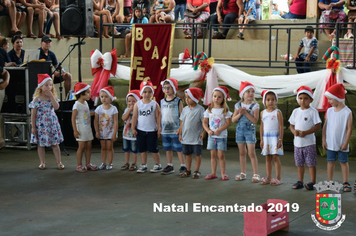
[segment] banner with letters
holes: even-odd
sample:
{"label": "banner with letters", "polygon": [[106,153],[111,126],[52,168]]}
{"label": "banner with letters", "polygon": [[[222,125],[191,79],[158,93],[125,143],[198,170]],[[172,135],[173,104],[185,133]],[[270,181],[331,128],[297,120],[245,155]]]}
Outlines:
{"label": "banner with letters", "polygon": [[164,96],[160,82],[170,77],[170,71],[174,34],[175,24],[134,24],[132,28],[131,69],[130,90],[140,88],[140,83],[144,80],[150,80],[154,86],[155,91],[154,95],[157,102],[159,102]]}

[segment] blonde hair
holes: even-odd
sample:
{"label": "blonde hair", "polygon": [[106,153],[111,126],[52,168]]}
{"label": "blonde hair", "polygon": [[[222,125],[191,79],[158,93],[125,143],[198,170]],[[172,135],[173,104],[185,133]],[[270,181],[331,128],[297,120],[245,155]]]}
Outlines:
{"label": "blonde hair", "polygon": [[[243,97],[244,93],[248,90],[246,90],[243,94],[240,101],[238,102],[242,102],[240,103],[244,102],[244,95]],[[253,103],[257,103],[256,98],[255,100],[255,96],[254,95]]]}
{"label": "blonde hair", "polygon": [[[42,94],[42,86],[38,87],[37,87],[33,95],[33,98],[40,97]],[[52,82],[52,89],[51,91],[54,97],[57,98],[57,95],[55,87],[53,83],[53,79]]]}
{"label": "blonde hair", "polygon": [[[215,92],[220,92],[223,96],[223,101],[221,105],[223,109],[223,114],[226,115],[226,114],[229,110],[229,108],[227,104],[226,99],[224,95],[221,91],[215,90],[212,95],[212,97]],[[214,103],[210,103],[212,104],[208,107],[208,112],[211,113],[211,111],[214,107]]]}
{"label": "blonde hair", "polygon": [[[108,124],[107,122],[106,127],[109,126],[109,121],[111,118],[111,116],[109,114],[105,113],[104,113],[102,114],[101,115],[99,120],[99,124],[101,123],[103,119],[107,119],[108,120]],[[99,125],[100,129],[99,127],[100,131],[102,131],[102,127]]]}

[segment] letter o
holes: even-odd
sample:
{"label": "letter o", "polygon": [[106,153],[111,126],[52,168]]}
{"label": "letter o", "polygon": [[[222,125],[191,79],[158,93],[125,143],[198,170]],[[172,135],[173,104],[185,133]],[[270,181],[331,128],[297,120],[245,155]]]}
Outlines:
{"label": "letter o", "polygon": [[147,51],[149,51],[151,47],[152,43],[150,38],[146,37],[148,38],[145,38],[144,43],[144,49]]}
{"label": "letter o", "polygon": [[255,207],[255,211],[258,212],[262,212],[263,211],[263,207],[260,205],[259,205]]}

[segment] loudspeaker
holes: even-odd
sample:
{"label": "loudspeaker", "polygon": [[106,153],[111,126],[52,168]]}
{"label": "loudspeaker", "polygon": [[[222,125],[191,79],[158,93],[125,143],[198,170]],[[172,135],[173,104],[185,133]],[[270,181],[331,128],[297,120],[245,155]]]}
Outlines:
{"label": "loudspeaker", "polygon": [[94,36],[93,8],[93,0],[60,0],[59,5],[60,3],[60,31],[62,36],[77,36],[79,37]]}

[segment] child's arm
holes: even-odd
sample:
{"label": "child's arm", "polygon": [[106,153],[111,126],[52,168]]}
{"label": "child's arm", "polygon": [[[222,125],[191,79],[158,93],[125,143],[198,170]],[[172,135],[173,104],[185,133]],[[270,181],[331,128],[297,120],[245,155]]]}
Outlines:
{"label": "child's arm", "polygon": [[293,135],[295,136],[299,136],[299,130],[295,130],[295,125],[290,124],[290,129]]}
{"label": "child's arm", "polygon": [[211,130],[210,130],[208,122],[209,122],[209,118],[205,117],[203,119],[203,124],[202,122],[204,130],[208,133],[209,136],[211,136],[215,133]]}
{"label": "child's arm", "polygon": [[36,108],[32,108],[31,111],[31,123],[32,127],[31,132],[34,136],[35,135],[37,134],[36,124],[36,120],[37,110]]}
{"label": "child's arm", "polygon": [[95,136],[98,140],[100,138],[99,129],[99,114],[97,113],[95,113],[94,122]]}
{"label": "child's arm", "polygon": [[184,121],[180,120],[180,128],[178,130],[179,137],[179,141],[180,141],[184,140],[182,138],[182,134],[183,122]]}
{"label": "child's arm", "polygon": [[[183,108],[183,104],[182,100],[180,100],[179,105],[179,114],[181,115]],[[180,124],[180,128],[176,130],[176,132],[174,133],[178,134],[179,134],[179,133],[181,129],[181,125]]]}
{"label": "child's arm", "polygon": [[199,138],[202,139],[204,138],[206,132],[203,128],[203,132],[200,134]]}
{"label": "child's arm", "polygon": [[76,117],[78,113],[77,109],[74,109],[72,113],[71,122],[72,122],[72,126],[74,134],[75,139],[76,138],[79,138],[79,134],[80,135],[77,129],[76,124]]}
{"label": "child's arm", "polygon": [[296,53],[296,54],[293,59],[296,60],[296,58],[299,58],[299,55],[302,48],[301,46],[298,46]]}
{"label": "child's arm", "polygon": [[113,143],[114,142],[117,140],[118,124],[118,113],[116,113],[116,115],[115,113],[113,117],[114,119],[113,134],[111,139]]}
{"label": "child's arm", "polygon": [[283,126],[283,117],[281,111],[278,111],[277,114],[278,118],[279,134],[279,139],[278,141],[277,148],[281,148],[283,144],[283,137],[284,133]]}
{"label": "child's arm", "polygon": [[310,61],[310,57],[312,56],[314,51],[316,47],[312,47],[306,58],[303,60],[309,62]]}
{"label": "child's arm", "polygon": [[349,117],[348,117],[346,129],[347,130],[346,137],[345,141],[341,147],[340,150],[347,150],[348,145],[351,137],[352,131],[352,121],[353,123],[352,117],[352,113],[350,113]]}
{"label": "child's arm", "polygon": [[226,123],[215,131],[216,132],[213,132],[214,135],[219,136],[222,131],[225,130],[230,126],[231,122],[231,118],[226,118]]}
{"label": "child's arm", "polygon": [[138,115],[138,111],[137,102],[134,106],[133,113],[132,121],[131,126],[132,132],[136,137],[137,133],[136,127],[137,123]]}
{"label": "child's arm", "polygon": [[[260,148],[263,149],[263,138],[264,124],[261,118],[260,127]],[[262,118],[263,111],[261,111],[260,115]]]}
{"label": "child's arm", "polygon": [[326,117],[325,121],[322,131],[322,146],[325,151],[327,149],[326,136],[327,123],[327,119]]}
{"label": "child's arm", "polygon": [[130,114],[133,110],[133,107],[135,106],[130,106],[128,110],[122,115],[122,119],[123,121],[127,121],[129,119],[130,115]]}
{"label": "child's arm", "polygon": [[241,118],[241,114],[239,113],[238,109],[235,108],[234,111],[234,113],[232,117],[232,122],[235,123]]}
{"label": "child's arm", "polygon": [[240,108],[242,109],[239,109],[241,114],[246,116],[253,124],[257,124],[259,117],[259,109],[255,109],[253,113],[253,116],[249,114],[245,108]]}
{"label": "child's arm", "polygon": [[44,91],[45,95],[49,96],[50,99],[53,107],[56,111],[59,107],[59,104],[55,97],[53,95],[51,91],[45,91],[45,93]]}
{"label": "child's arm", "polygon": [[161,110],[159,105],[158,104],[157,102],[156,107],[156,120],[158,129],[157,136],[158,134],[158,138],[160,138],[162,128],[161,130]]}
{"label": "child's arm", "polygon": [[305,131],[300,131],[299,129],[299,136],[303,138],[304,137],[309,134],[311,134],[317,132],[319,129],[320,131],[321,125],[321,123],[317,123],[315,126],[310,129]]}

